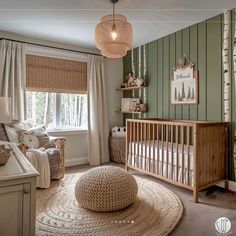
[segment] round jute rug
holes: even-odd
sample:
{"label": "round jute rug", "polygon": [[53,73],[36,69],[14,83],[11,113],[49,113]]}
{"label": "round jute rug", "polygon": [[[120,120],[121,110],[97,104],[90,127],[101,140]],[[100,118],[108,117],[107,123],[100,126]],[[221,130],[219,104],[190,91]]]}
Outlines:
{"label": "round jute rug", "polygon": [[179,198],[172,192],[165,187],[155,182],[139,177],[135,176],[138,186],[138,197],[134,203],[125,209],[114,212],[106,213],[101,213],[95,212],[81,208],[77,202],[74,195],[74,188],[77,180],[82,174],[71,174],[66,176],[59,184],[54,184],[49,190],[41,190],[37,192],[36,235],[39,236],[45,235],[50,236],[69,236],[73,235],[80,236],[85,236],[89,235],[94,236],[137,236],[141,235],[156,236],[162,236],[170,234],[177,225],[183,214],[183,206]]}

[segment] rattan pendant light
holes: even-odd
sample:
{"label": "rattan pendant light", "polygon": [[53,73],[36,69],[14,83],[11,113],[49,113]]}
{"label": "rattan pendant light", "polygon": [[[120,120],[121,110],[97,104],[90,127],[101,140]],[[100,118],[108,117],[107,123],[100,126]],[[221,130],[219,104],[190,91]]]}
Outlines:
{"label": "rattan pendant light", "polygon": [[95,32],[96,44],[97,48],[100,50],[102,55],[108,58],[118,58],[122,57],[126,55],[128,50],[131,49],[132,45],[132,28],[131,23],[127,22],[127,18],[123,15],[115,14],[115,3],[119,2],[117,1],[119,0],[110,0],[110,1],[113,5],[113,14],[111,15],[107,15],[101,18],[101,23],[97,24]]}

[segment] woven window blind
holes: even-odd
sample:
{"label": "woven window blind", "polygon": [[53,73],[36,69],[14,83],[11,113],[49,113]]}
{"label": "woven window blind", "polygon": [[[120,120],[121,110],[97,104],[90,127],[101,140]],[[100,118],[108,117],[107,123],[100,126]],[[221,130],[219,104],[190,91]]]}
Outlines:
{"label": "woven window blind", "polygon": [[31,91],[44,92],[67,93],[78,93],[82,94],[87,93],[87,63],[85,62],[76,61],[61,59],[32,55],[27,55],[26,58],[27,63],[26,78],[26,89]]}

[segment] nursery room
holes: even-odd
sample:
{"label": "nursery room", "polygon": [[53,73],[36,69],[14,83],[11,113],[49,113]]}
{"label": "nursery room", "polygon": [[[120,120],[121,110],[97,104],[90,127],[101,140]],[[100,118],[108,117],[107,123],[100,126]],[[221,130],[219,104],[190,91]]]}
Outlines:
{"label": "nursery room", "polygon": [[0,236],[134,236],[236,235],[236,95],[236,0],[195,1],[191,0],[73,0],[69,1],[61,0],[42,1],[30,0],[6,1],[0,0],[0,189]]}

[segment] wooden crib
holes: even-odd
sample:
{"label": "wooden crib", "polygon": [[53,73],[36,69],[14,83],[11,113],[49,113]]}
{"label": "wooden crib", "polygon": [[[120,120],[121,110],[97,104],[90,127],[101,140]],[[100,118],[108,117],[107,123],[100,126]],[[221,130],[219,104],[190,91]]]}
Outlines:
{"label": "wooden crib", "polygon": [[127,131],[126,138],[126,169],[130,168],[161,179],[173,184],[193,191],[193,198],[194,202],[198,202],[198,192],[204,189],[223,181],[225,182],[225,188],[228,188],[227,174],[228,140],[228,123],[222,122],[218,123],[214,122],[190,121],[172,120],[149,119],[128,119],[126,122]]}

